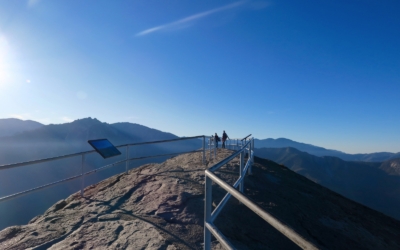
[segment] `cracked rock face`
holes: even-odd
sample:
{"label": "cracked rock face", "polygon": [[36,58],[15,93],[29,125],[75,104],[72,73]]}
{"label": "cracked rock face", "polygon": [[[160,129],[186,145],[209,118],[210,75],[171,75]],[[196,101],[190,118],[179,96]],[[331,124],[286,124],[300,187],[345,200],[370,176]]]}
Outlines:
{"label": "cracked rock face", "polygon": [[[85,189],[84,198],[77,193],[53,205],[43,215],[35,217],[26,225],[9,227],[0,232],[0,249],[196,249],[203,249],[204,189],[204,170],[231,154],[230,150],[218,149],[218,159],[202,165],[202,153],[185,154],[170,159],[161,164],[148,164],[124,174],[117,175]],[[257,158],[253,168],[253,175],[246,177],[245,194],[266,211],[310,241],[321,249],[400,249],[400,222],[345,198],[318,185],[280,165],[267,160]],[[299,248],[232,197],[214,223],[237,249],[297,249]],[[239,176],[239,159],[237,157],[215,174],[232,185]],[[214,209],[226,192],[213,184],[213,203]],[[217,241],[213,238],[212,249],[224,249]]]}

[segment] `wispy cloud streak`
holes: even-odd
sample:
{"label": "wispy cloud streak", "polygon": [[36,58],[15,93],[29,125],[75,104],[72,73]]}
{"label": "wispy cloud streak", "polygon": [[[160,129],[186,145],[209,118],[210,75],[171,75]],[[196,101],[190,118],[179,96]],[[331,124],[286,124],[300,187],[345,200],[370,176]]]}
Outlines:
{"label": "wispy cloud streak", "polygon": [[173,22],[147,29],[136,34],[136,36],[142,36],[147,35],[151,33],[175,27],[180,25],[189,23],[190,22],[210,15],[216,13],[230,9],[232,9],[244,4],[247,1],[239,1],[234,3],[220,7],[203,12],[184,18]]}
{"label": "wispy cloud streak", "polygon": [[32,7],[38,4],[40,0],[28,0],[27,2],[27,6],[30,7]]}

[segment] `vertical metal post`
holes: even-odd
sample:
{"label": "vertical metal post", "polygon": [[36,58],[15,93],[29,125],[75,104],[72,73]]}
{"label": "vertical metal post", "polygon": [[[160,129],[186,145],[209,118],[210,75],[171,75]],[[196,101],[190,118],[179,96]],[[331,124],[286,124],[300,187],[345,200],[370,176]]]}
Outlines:
{"label": "vertical metal post", "polygon": [[[244,158],[245,150],[243,150],[240,154],[240,177],[241,177],[246,173],[243,173],[244,165]],[[239,186],[239,190],[242,194],[243,193],[244,187],[244,178],[243,178]]]}
{"label": "vertical metal post", "polygon": [[248,169],[248,174],[251,175],[252,175],[252,159],[251,155],[252,149],[252,144],[250,141],[249,146],[249,148],[248,161],[250,165]]}
{"label": "vertical metal post", "polygon": [[129,145],[127,145],[126,148],[126,169],[125,173],[127,174],[128,173],[129,163]]}
{"label": "vertical metal post", "polygon": [[253,154],[252,159],[252,163],[254,163],[254,138],[252,138],[252,146]]}
{"label": "vertical metal post", "polygon": [[83,152],[82,156],[81,165],[81,195],[83,198],[84,194],[84,167],[85,159],[85,155]]}
{"label": "vertical metal post", "polygon": [[217,145],[218,141],[217,142],[215,136],[214,139],[214,160],[216,160]]}
{"label": "vertical metal post", "polygon": [[204,220],[204,250],[210,250],[211,248],[211,233],[207,227],[205,226],[206,222],[211,222],[211,218],[212,200],[212,181],[206,174],[205,179],[205,201]]}
{"label": "vertical metal post", "polygon": [[202,144],[203,148],[203,165],[205,165],[205,136],[203,136],[203,146]]}
{"label": "vertical metal post", "polygon": [[211,153],[211,138],[210,136],[209,143],[209,147],[210,161],[211,161],[212,154]]}

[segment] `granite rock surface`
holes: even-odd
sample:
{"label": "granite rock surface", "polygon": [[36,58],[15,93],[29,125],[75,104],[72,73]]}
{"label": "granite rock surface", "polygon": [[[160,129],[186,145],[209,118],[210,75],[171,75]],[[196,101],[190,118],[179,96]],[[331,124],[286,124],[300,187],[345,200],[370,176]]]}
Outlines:
{"label": "granite rock surface", "polygon": [[[231,150],[219,149],[217,159],[209,160],[203,166],[201,153],[184,154],[170,159],[161,164],[148,164],[131,170],[126,174],[117,175],[86,188],[83,197],[78,193],[56,203],[43,214],[32,219],[29,224],[10,227],[0,231],[0,249],[186,249],[203,249],[204,185],[204,170],[231,154]],[[283,166],[267,160],[256,157],[252,175],[246,177],[245,194],[265,210],[321,249],[400,249],[400,222],[341,196],[295,173]],[[242,204],[232,198],[214,223],[232,242],[239,249],[298,249],[298,247],[270,226]],[[233,184],[238,177],[240,159],[236,158],[226,166],[215,173],[228,183]],[[214,184],[213,189],[213,205],[216,206],[226,193]],[[213,249],[222,249],[221,245],[213,238]]]}

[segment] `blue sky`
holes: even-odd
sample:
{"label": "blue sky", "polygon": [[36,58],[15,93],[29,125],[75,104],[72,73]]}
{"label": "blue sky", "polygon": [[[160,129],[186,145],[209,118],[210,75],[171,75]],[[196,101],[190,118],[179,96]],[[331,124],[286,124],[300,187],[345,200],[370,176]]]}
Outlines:
{"label": "blue sky", "polygon": [[352,153],[365,153],[381,151],[400,152],[400,97],[400,2],[396,0],[382,1],[302,1],[298,0],[262,1],[193,1],[173,0],[169,1],[151,0],[142,1],[60,0],[0,0],[0,118],[12,117],[35,120],[45,124],[66,122],[85,117],[94,117],[104,122],[134,122],[181,136],[220,133],[225,129],[231,137],[241,137],[251,133],[258,138],[285,138]]}

